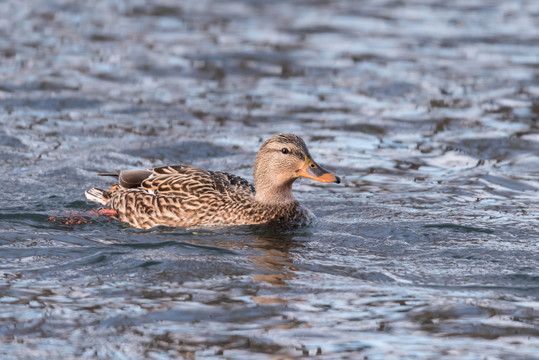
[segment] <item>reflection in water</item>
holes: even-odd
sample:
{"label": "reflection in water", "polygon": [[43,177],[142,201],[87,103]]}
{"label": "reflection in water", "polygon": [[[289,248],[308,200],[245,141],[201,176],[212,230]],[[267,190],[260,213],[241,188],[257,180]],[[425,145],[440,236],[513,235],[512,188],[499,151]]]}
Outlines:
{"label": "reflection in water", "polygon": [[237,235],[229,230],[224,231],[218,239],[211,237],[211,240],[198,238],[188,239],[189,243],[215,247],[232,250],[239,250],[243,252],[247,258],[253,265],[253,276],[254,280],[264,282],[271,285],[278,286],[287,285],[286,281],[294,279],[293,274],[298,270],[294,264],[295,260],[294,255],[290,254],[290,250],[303,248],[301,243],[294,241],[295,232],[288,230],[282,232],[277,229],[268,229],[264,227],[250,226],[237,228],[240,234],[244,234],[248,230],[249,239],[238,238]]}
{"label": "reflection in water", "polygon": [[293,265],[294,261],[288,250],[292,248],[300,247],[300,244],[294,243],[292,234],[275,234],[274,236],[268,235],[259,235],[255,236],[256,242],[252,247],[261,252],[257,254],[253,254],[250,258],[256,266],[255,268],[262,272],[254,275],[254,279],[258,281],[264,281],[272,285],[286,285],[286,280],[292,280],[294,272],[298,270]]}

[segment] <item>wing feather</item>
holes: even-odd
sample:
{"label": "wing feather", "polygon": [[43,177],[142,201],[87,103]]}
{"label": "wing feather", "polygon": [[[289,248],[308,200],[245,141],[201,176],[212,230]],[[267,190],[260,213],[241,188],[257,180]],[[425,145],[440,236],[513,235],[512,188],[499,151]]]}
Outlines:
{"label": "wing feather", "polygon": [[147,179],[142,182],[141,187],[145,190],[151,193],[177,197],[199,197],[203,195],[227,196],[236,195],[240,195],[247,196],[254,195],[254,186],[246,180],[238,176],[222,172],[206,171],[195,167],[183,165],[178,166],[164,166],[151,169],[152,173]]}

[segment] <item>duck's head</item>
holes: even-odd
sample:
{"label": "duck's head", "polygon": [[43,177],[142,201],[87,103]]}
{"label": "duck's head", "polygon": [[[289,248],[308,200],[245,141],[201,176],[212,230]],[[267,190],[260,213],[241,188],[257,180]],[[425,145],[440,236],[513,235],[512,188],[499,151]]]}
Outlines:
{"label": "duck's head", "polygon": [[256,192],[258,200],[265,202],[275,202],[294,201],[291,188],[294,181],[300,177],[304,177],[316,180],[322,182],[329,182],[340,183],[340,178],[322,167],[315,162],[309,152],[303,140],[298,136],[291,134],[279,134],[271,136],[268,140],[266,140],[258,152],[255,162],[254,171],[254,180]]}

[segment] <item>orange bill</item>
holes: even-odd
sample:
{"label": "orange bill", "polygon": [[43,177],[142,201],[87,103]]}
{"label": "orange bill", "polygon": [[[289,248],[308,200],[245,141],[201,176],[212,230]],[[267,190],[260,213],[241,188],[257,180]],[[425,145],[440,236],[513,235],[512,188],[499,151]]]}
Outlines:
{"label": "orange bill", "polygon": [[318,165],[313,160],[306,157],[305,162],[302,168],[296,171],[299,176],[308,178],[313,179],[320,182],[329,182],[340,183],[341,181],[339,177]]}

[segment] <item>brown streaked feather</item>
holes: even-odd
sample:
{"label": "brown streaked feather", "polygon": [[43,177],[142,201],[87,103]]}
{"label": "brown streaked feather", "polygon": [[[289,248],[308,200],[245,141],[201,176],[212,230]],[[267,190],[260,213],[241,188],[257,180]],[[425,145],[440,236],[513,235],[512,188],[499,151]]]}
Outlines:
{"label": "brown streaked feather", "polygon": [[[179,226],[218,225],[252,223],[261,223],[265,218],[261,213],[268,210],[261,206],[257,209],[253,209],[253,201],[255,193],[253,185],[241,177],[222,172],[206,171],[195,167],[182,165],[161,167],[148,170],[150,174],[137,188],[126,188],[119,184],[113,185],[103,196],[107,201],[107,205],[117,210],[119,219],[139,228],[150,228],[158,225]],[[129,170],[135,174],[139,170]],[[142,176],[146,170],[139,171]]]}
{"label": "brown streaked feather", "polygon": [[220,172],[207,171],[191,166],[166,166],[152,169],[151,175],[144,180],[141,184],[142,189],[156,194],[174,196],[201,196],[205,194],[222,195],[226,195],[232,192],[243,192],[247,195],[254,195],[254,187],[246,180],[238,176]]}

